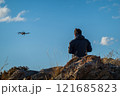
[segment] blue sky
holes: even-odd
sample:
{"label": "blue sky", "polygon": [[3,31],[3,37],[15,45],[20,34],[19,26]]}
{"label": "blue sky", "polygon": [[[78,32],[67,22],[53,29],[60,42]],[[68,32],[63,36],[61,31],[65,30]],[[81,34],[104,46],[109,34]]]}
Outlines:
{"label": "blue sky", "polygon": [[[9,64],[3,69],[7,70],[14,66],[28,66],[32,70],[39,70],[43,68],[47,68],[59,65],[63,66],[71,59],[71,55],[68,54],[68,47],[69,43],[74,37],[74,33],[73,33],[75,28],[80,28],[83,32],[83,34],[91,43],[93,50],[89,55],[99,55],[103,57],[108,54],[112,49],[120,53],[120,44],[119,46],[120,40],[119,36],[120,34],[120,0],[0,0],[0,67],[3,65],[7,57],[8,57],[7,63]],[[16,34],[21,31],[30,32],[30,34],[24,36]]]}

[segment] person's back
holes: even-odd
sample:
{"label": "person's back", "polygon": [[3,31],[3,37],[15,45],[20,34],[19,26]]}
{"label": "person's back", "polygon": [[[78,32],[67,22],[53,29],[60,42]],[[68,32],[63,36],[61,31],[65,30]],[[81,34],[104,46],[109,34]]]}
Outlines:
{"label": "person's back", "polygon": [[75,39],[70,42],[69,45],[69,50],[68,48],[69,53],[75,55],[73,56],[82,57],[88,54],[87,53],[87,52],[91,52],[92,50],[91,44],[90,44],[89,40],[85,39],[83,35],[82,36],[82,31],[79,29],[75,29],[74,33],[75,37]]}

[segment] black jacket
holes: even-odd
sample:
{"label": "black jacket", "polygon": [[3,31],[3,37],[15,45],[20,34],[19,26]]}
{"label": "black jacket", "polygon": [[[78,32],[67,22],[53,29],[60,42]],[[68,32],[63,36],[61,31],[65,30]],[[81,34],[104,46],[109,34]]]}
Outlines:
{"label": "black jacket", "polygon": [[79,35],[69,43],[69,48],[68,49],[69,53],[75,55],[73,56],[82,57],[88,54],[87,53],[87,52],[91,52],[92,50],[91,44],[88,40],[83,37],[85,36]]}

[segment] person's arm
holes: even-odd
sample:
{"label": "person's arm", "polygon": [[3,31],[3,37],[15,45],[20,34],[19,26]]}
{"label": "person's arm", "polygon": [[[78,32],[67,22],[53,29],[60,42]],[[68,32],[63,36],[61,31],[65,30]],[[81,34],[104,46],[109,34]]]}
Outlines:
{"label": "person's arm", "polygon": [[70,54],[74,54],[74,52],[73,43],[71,41],[69,44],[68,51]]}
{"label": "person's arm", "polygon": [[92,50],[91,44],[88,40],[87,52],[91,52]]}

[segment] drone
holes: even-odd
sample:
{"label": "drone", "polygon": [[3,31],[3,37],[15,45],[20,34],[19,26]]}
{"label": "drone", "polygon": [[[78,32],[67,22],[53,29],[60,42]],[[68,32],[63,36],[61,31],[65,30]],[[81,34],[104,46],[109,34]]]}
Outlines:
{"label": "drone", "polygon": [[22,35],[31,34],[29,32],[25,33],[27,32],[19,32],[17,33]]}

